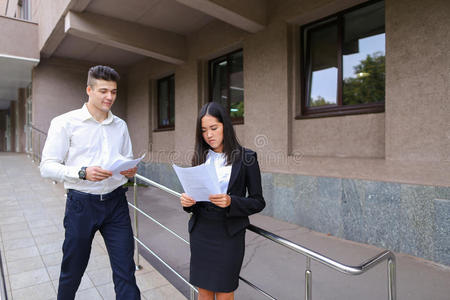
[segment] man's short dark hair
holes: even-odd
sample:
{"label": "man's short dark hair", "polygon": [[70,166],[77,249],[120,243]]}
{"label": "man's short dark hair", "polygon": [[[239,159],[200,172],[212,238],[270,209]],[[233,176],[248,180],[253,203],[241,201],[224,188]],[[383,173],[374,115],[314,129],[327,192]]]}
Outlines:
{"label": "man's short dark hair", "polygon": [[87,85],[91,86],[92,88],[95,84],[95,81],[98,80],[113,81],[117,83],[120,79],[120,77],[117,71],[116,72],[113,68],[106,66],[98,65],[90,68],[88,74]]}

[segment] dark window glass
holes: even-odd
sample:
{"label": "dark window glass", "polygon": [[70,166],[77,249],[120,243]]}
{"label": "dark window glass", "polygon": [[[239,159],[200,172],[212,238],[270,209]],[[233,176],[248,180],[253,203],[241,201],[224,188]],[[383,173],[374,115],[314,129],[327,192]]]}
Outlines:
{"label": "dark window glass", "polygon": [[239,123],[243,122],[244,112],[244,96],[243,73],[243,54],[242,50],[240,50],[215,59],[209,62],[210,68],[210,101],[219,102],[230,112],[230,115],[234,123]]}
{"label": "dark window glass", "polygon": [[173,129],[175,124],[174,101],[175,97],[174,74],[165,78],[160,79],[157,83],[158,105],[158,129]]}
{"label": "dark window glass", "polygon": [[357,113],[379,112],[384,111],[385,89],[385,26],[384,1],[371,2],[343,12],[302,28],[302,72],[303,78],[302,115],[317,116],[337,115]]}

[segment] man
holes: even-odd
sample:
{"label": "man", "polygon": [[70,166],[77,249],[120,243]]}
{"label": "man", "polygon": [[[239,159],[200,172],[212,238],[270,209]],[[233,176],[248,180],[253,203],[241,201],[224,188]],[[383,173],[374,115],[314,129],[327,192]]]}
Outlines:
{"label": "man", "polygon": [[133,260],[134,243],[125,190],[122,185],[127,182],[127,177],[134,177],[137,167],[122,172],[115,176],[107,169],[119,156],[133,158],[131,143],[126,123],[121,119],[113,115],[110,110],[116,98],[119,75],[114,69],[106,66],[96,66],[89,69],[86,91],[88,95],[88,102],[81,108],[56,117],[52,120],[42,155],[40,170],[42,176],[63,182],[67,192],[66,210],[64,219],[65,235],[63,246],[63,256],[59,281],[58,300],[69,300],[74,298],[89,259],[92,240],[97,230],[102,234],[109,256],[113,273],[113,279],[117,299],[126,300],[141,299],[134,274],[135,264]]}

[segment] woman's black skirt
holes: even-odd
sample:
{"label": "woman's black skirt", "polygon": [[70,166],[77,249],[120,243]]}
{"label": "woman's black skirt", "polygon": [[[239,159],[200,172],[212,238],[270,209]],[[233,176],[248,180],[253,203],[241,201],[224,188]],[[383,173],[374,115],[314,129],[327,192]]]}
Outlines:
{"label": "woman's black skirt", "polygon": [[191,251],[190,268],[190,283],[197,287],[216,292],[231,292],[237,289],[239,281],[239,275],[243,260],[245,247],[245,229],[233,236],[229,236],[226,227],[225,218],[225,210],[210,203],[198,203],[196,208],[197,220],[195,225],[190,235],[190,247]]}

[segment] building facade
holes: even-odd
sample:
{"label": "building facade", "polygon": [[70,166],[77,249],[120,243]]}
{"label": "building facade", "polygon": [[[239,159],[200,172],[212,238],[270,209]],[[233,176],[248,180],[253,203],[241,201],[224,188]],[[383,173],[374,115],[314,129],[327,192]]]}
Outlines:
{"label": "building facade", "polygon": [[[146,161],[139,166],[142,174],[171,188],[182,190],[170,165],[176,163],[188,166],[193,151],[196,119],[199,108],[208,101],[219,101],[229,109],[241,144],[256,151],[263,173],[263,187],[267,205],[264,214],[334,236],[387,248],[450,266],[450,35],[450,2],[443,0],[424,1],[388,0],[384,1],[340,0],[303,1],[283,0],[258,0],[240,1],[206,0],[123,1],[117,0],[42,0],[33,2],[26,12],[18,13],[26,1],[0,1],[1,23],[0,54],[19,65],[19,57],[30,57],[28,85],[12,87],[17,94],[5,99],[0,115],[4,151],[32,151],[38,158],[52,117],[79,107],[86,101],[85,89],[87,69],[94,64],[111,64],[122,76],[113,112],[127,121],[136,155],[147,152]],[[8,69],[2,66],[0,84],[7,85]],[[16,20],[25,14],[31,21]],[[10,34],[15,43],[7,42]],[[26,50],[33,54],[19,54]]]}

